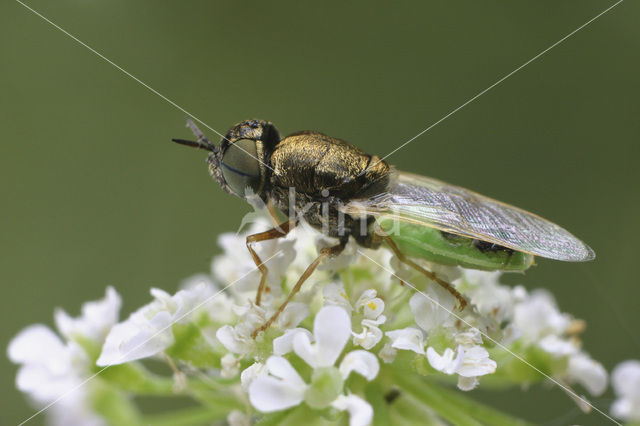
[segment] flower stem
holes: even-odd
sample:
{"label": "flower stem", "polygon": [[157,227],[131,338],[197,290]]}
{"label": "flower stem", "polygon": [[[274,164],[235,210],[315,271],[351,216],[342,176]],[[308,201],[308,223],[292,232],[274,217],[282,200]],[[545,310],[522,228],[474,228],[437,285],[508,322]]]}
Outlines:
{"label": "flower stem", "polygon": [[395,383],[404,391],[417,400],[429,407],[444,419],[454,424],[467,425],[477,425],[488,424],[500,426],[528,425],[526,421],[512,417],[493,408],[477,402],[457,392],[441,386],[425,378],[399,371],[394,374]]}
{"label": "flower stem", "polygon": [[140,424],[159,426],[185,426],[206,424],[216,420],[224,419],[230,411],[228,406],[219,406],[217,409],[213,407],[199,407],[186,409],[159,414],[144,416]]}

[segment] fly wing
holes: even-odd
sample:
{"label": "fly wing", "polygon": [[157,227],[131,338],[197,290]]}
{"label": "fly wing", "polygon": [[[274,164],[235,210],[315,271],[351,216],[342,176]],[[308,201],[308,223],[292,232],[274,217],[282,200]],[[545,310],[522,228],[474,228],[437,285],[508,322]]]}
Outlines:
{"label": "fly wing", "polygon": [[591,248],[563,228],[534,214],[481,195],[469,190],[430,178],[403,172],[396,172],[386,192],[365,200],[353,200],[343,206],[342,211],[352,215],[360,215],[364,214],[418,224],[439,229],[443,231],[493,243],[519,251],[547,258],[565,261],[587,261],[595,258],[595,254]]}

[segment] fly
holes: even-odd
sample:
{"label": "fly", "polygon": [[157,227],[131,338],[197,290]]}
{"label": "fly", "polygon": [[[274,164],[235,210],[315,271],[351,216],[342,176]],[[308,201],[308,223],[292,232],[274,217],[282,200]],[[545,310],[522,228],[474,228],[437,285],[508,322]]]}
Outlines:
{"label": "fly", "polygon": [[270,326],[325,257],[338,256],[352,237],[362,247],[375,249],[384,244],[394,252],[399,260],[435,281],[457,298],[460,308],[464,309],[468,301],[452,286],[411,259],[423,259],[440,264],[483,270],[524,271],[532,265],[535,256],[564,261],[580,262],[595,259],[595,253],[591,248],[561,227],[536,215],[457,186],[423,176],[397,171],[377,156],[368,154],[342,140],[312,131],[301,131],[282,138],[273,123],[260,120],[247,120],[232,126],[218,146],[211,143],[189,118],[186,123],[198,140],[173,139],[174,142],[210,151],[207,161],[210,173],[226,192],[246,199],[256,195],[268,206],[273,217],[277,220],[273,206],[289,216],[289,220],[272,229],[246,237],[246,245],[261,275],[255,303],[260,306],[268,271],[253,248],[254,243],[285,237],[299,222],[299,217],[328,236],[338,238],[338,244],[322,249],[315,260],[309,265],[278,310],[254,335]]}

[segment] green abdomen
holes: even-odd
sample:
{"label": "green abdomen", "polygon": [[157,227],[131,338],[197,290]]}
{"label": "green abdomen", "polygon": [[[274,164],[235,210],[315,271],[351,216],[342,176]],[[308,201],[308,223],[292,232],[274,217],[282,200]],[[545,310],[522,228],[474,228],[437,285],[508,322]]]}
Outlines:
{"label": "green abdomen", "polygon": [[434,228],[408,223],[402,223],[388,219],[381,219],[378,223],[397,245],[404,254],[410,257],[423,259],[439,264],[484,270],[527,270],[533,263],[533,256],[528,254],[500,246],[469,238],[446,233]]}

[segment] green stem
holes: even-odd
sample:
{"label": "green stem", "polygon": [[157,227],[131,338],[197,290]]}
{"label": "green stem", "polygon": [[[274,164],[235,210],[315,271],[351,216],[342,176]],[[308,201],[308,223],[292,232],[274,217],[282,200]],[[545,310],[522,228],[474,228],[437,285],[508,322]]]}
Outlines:
{"label": "green stem", "polygon": [[244,405],[229,388],[225,393],[208,388],[201,383],[194,386],[188,386],[185,393],[211,410],[216,410],[221,409],[227,414],[234,409],[244,409]]}
{"label": "green stem", "polygon": [[140,424],[159,426],[185,426],[206,424],[216,420],[225,419],[229,412],[231,411],[229,407],[222,406],[217,409],[213,407],[199,407],[186,409],[159,414],[144,416]]}
{"label": "green stem", "polygon": [[489,424],[497,426],[504,426],[527,425],[528,423],[523,420],[512,417],[493,408],[477,402],[457,392],[443,387],[423,377],[417,376],[406,371],[394,372],[394,378],[397,385],[414,398],[429,407],[444,419],[452,423],[462,425],[476,425]]}
{"label": "green stem", "polygon": [[287,411],[265,414],[256,424],[256,426],[297,426],[301,425],[310,426],[320,426],[341,425],[346,424],[346,418],[343,414],[337,421],[333,420],[328,420],[304,404],[303,404]]}
{"label": "green stem", "polygon": [[390,412],[392,421],[396,424],[410,424],[415,423],[418,418],[423,425],[437,425],[445,423],[437,417],[432,410],[428,409],[424,404],[416,403],[415,399],[404,396],[399,396],[396,401],[392,402]]}

